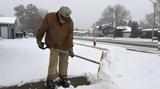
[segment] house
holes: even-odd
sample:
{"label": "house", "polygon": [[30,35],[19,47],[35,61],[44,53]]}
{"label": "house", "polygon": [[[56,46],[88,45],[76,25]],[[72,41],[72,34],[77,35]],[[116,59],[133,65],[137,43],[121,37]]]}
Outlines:
{"label": "house", "polygon": [[96,30],[95,28],[94,33],[96,33],[97,36],[104,36],[113,37],[113,33],[114,33],[113,27],[108,24],[102,24],[104,25],[96,26]]}
{"label": "house", "polygon": [[108,24],[103,24],[102,27],[102,31],[104,35],[104,36],[113,37],[114,30],[113,27]]}
{"label": "house", "polygon": [[100,31],[103,36],[114,37],[112,36],[119,37],[125,37],[129,38],[131,34],[131,27],[127,26],[117,26],[117,27],[114,31],[114,29],[111,25],[107,24],[105,24],[95,27],[98,29],[94,31],[98,31],[95,33],[100,34]]}
{"label": "house", "polygon": [[126,38],[130,38],[131,34],[131,27],[125,26],[126,29],[123,31],[122,30],[123,34],[123,37]]}
{"label": "house", "polygon": [[87,30],[74,30],[73,34],[74,32],[74,36],[86,36],[87,34]]}
{"label": "house", "polygon": [[[143,35],[143,38],[152,38],[152,35],[153,29],[142,29],[141,31]],[[154,37],[158,37],[158,28],[157,28],[155,29],[154,30]]]}
{"label": "house", "polygon": [[15,37],[15,27],[16,17],[0,17],[0,38],[3,39],[14,39]]}
{"label": "house", "polygon": [[93,35],[97,37],[101,37],[104,36],[102,30],[101,32],[102,28],[101,30],[102,26],[95,26],[97,27],[92,30]]}
{"label": "house", "polygon": [[115,36],[118,37],[122,37],[129,38],[131,34],[131,27],[127,26],[117,26],[116,30],[115,31]]}

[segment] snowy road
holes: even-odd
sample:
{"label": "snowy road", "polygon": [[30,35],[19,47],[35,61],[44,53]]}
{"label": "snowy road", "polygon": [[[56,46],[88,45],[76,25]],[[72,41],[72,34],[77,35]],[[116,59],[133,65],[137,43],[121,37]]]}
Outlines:
{"label": "snowy road", "polygon": [[[158,52],[158,48],[153,48],[147,47],[137,46],[129,45],[119,44],[109,43],[99,42],[95,42],[98,44],[103,45],[101,44],[106,45],[113,45],[114,46],[126,48],[126,49],[136,51],[150,53],[157,54]],[[82,40],[77,40],[76,39],[76,43],[79,43],[84,44],[82,43],[86,44],[93,46],[93,42],[91,41],[89,41],[83,40],[83,43]]]}
{"label": "snowy road", "polygon": [[[105,69],[104,72],[109,74],[113,83],[113,85],[109,87],[105,81],[98,81],[95,83],[91,85],[87,86],[82,86],[75,88],[78,89],[131,89],[160,89],[160,84],[159,86],[160,78],[160,57],[156,54],[142,53],[140,52],[128,51],[121,47],[116,47],[112,45],[109,45],[99,44],[96,46],[108,49],[107,58],[107,59],[111,61],[109,65],[104,62],[102,67]],[[30,38],[28,39],[23,39],[5,40],[1,40],[0,43],[0,86],[7,86],[17,84],[21,82],[21,81],[26,82],[38,80],[44,78],[46,78],[49,58],[49,50],[41,50],[37,47],[35,42],[36,42],[34,38]],[[76,58],[71,58],[69,62],[69,67],[68,74],[71,76],[75,76],[82,75],[87,73],[88,74],[96,75],[97,73],[98,65]],[[102,50],[87,47],[78,45],[75,45],[74,49],[75,53],[75,54],[79,55],[95,60],[99,60],[101,55]],[[104,80],[110,78],[105,75],[101,76]],[[95,76],[92,76],[90,80],[94,81]],[[83,41],[81,43],[89,44]],[[78,42],[80,41],[76,41],[74,42]],[[106,66],[108,67],[104,67],[104,65]]]}

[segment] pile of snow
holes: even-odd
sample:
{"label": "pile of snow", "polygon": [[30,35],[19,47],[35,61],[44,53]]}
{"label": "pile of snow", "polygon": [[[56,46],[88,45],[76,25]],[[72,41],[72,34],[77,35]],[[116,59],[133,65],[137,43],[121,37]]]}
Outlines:
{"label": "pile of snow", "polygon": [[[116,76],[118,75],[114,74],[114,72],[116,69],[118,65],[116,64],[120,63],[118,61],[120,60],[117,56],[116,54],[118,53],[122,53],[122,55],[124,54],[125,56],[126,52],[125,52],[126,50],[122,48],[123,49],[116,49],[113,47],[111,48],[109,48],[108,51],[104,51],[104,53],[107,53],[105,58],[100,62],[99,71],[97,74],[98,75],[89,74],[91,73],[86,74],[86,78],[87,77],[89,81],[91,81],[92,84],[87,86],[80,86],[75,89],[119,89],[119,85],[114,81],[114,78],[118,77]],[[73,89],[73,87],[72,87],[68,89]],[[62,89],[64,88],[59,88]]]}

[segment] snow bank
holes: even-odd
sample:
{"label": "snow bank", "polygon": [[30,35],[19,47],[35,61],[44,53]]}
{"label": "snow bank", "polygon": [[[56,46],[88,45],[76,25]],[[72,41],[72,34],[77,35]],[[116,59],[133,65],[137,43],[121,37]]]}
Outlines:
{"label": "snow bank", "polygon": [[116,69],[118,65],[117,65],[120,60],[118,56],[119,53],[121,53],[121,55],[125,54],[126,50],[124,49],[117,49],[109,48],[109,50],[105,53],[107,53],[107,57],[101,61],[100,65],[100,69],[98,73],[98,79],[103,81],[104,83],[105,81],[109,88],[110,86],[110,89],[113,83],[114,75],[114,70],[116,70]]}
{"label": "snow bank", "polygon": [[[119,61],[118,54],[121,53],[121,55],[126,54],[126,50],[122,48],[123,49],[116,49],[111,47],[111,49],[109,46],[109,50],[106,52],[105,50],[104,55],[104,59],[102,59],[102,61],[100,63],[99,72],[96,74],[98,75],[96,75],[89,73],[88,73],[85,75],[92,84],[87,86],[80,86],[76,88],[76,89],[115,89],[113,88],[119,89],[115,87],[119,87],[118,86],[117,84],[113,82],[114,77],[115,79],[114,70],[116,69],[118,61]],[[71,87],[68,89],[75,89],[75,88]],[[58,89],[62,89],[64,88],[60,88]],[[106,53],[108,54],[105,54]]]}

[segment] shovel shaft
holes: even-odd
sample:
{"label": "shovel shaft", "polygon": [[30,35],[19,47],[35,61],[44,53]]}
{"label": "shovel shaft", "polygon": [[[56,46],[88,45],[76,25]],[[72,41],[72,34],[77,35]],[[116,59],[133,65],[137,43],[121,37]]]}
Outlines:
{"label": "shovel shaft", "polygon": [[83,57],[78,55],[74,55],[74,56],[82,59],[96,64],[100,64],[101,63],[96,61]]}
{"label": "shovel shaft", "polygon": [[[75,57],[80,58],[87,61],[97,64],[100,64],[100,62],[95,61],[81,56],[77,55],[74,54]],[[57,49],[54,49],[57,51],[65,54],[70,56],[71,55],[67,52]]]}
{"label": "shovel shaft", "polygon": [[[81,56],[73,54],[75,55],[72,55],[78,58],[81,58],[82,59],[96,64],[100,64],[100,62],[95,61]],[[57,51],[65,54],[70,56],[70,54],[69,53],[62,50],[56,49],[55,50]],[[44,50],[48,48],[48,47],[47,46],[42,49]],[[43,44],[45,44],[44,42]]]}

